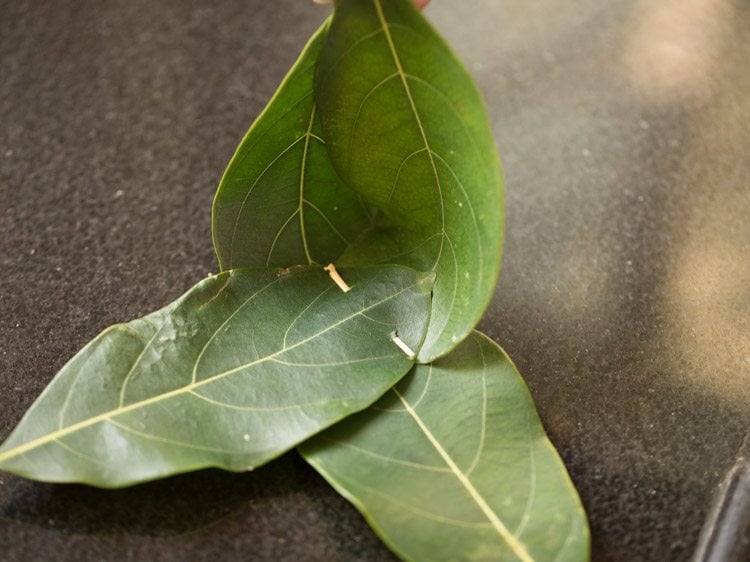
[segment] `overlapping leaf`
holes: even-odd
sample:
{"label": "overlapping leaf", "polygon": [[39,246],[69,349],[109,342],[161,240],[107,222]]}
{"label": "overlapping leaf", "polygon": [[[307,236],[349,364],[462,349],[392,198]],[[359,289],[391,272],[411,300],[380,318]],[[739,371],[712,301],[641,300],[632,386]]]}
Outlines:
{"label": "overlapping leaf", "polygon": [[302,445],[304,457],[324,475],[328,481],[357,506],[385,542],[405,560],[459,561],[498,560],[580,561],[588,557],[588,533],[586,519],[575,491],[556,452],[545,435],[525,385],[510,360],[496,344],[476,331],[451,354],[431,365],[419,365],[390,392],[370,408],[351,417]]}
{"label": "overlapping leaf", "polygon": [[[459,60],[407,0],[338,0],[334,18],[314,35],[272,99],[240,144],[222,179],[212,209],[213,238],[222,273],[200,283],[176,302],[142,319],[107,329],[64,367],[0,449],[0,469],[41,480],[82,482],[111,488],[209,466],[241,471],[260,465],[338,421],[336,425],[301,446],[304,456],[345,496],[357,505],[387,544],[403,558],[415,560],[582,560],[588,556],[588,529],[578,498],[536,415],[527,390],[507,355],[483,335],[471,332],[492,295],[500,263],[503,215],[502,175],[481,97]],[[400,264],[342,271],[353,291],[341,293],[321,268],[300,267],[287,270],[233,268],[334,262],[345,265]],[[414,363],[390,338],[396,331],[423,363],[388,393]]]}
{"label": "overlapping leaf", "polygon": [[332,423],[369,405],[405,374],[413,363],[390,339],[393,331],[415,349],[420,345],[429,313],[430,277],[396,265],[343,271],[353,290],[345,295],[320,267],[287,270],[235,270],[205,279],[168,308],[131,323],[113,326],[87,345],[60,372],[0,449],[0,469],[39,480],[83,482],[110,488],[209,466],[236,471],[248,470],[275,457]]}
{"label": "overlapping leaf", "polygon": [[384,213],[379,228],[350,247],[339,263],[400,263],[436,274],[431,324],[418,360],[428,362],[448,352],[473,329],[491,298],[499,269],[502,233],[502,175],[482,99],[471,78],[449,48],[411,4],[411,0],[339,0],[319,59],[315,89],[328,150],[338,174],[369,203]]}
{"label": "overlapping leaf", "polygon": [[221,270],[243,267],[268,266],[285,266],[333,262],[357,236],[370,227],[371,219],[359,196],[346,187],[334,171],[324,145],[313,93],[313,81],[316,62],[325,33],[325,24],[313,36],[266,108],[252,126],[239,146],[220,183],[214,202],[212,214],[213,239]]}

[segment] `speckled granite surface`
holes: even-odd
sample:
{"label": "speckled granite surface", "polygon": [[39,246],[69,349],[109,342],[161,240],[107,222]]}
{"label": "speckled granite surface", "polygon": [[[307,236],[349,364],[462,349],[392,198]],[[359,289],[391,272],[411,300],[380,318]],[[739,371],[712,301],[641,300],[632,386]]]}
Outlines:
{"label": "speckled granite surface", "polygon": [[[750,422],[750,78],[750,7],[730,1],[523,2],[519,0],[434,1],[427,13],[454,44],[483,89],[506,169],[508,191],[506,249],[500,286],[481,328],[504,346],[524,373],[549,433],[569,467],[591,517],[594,560],[684,560],[690,557],[717,486],[735,459]],[[4,438],[60,366],[81,346],[107,325],[136,317],[169,302],[216,266],[210,243],[210,203],[221,172],[251,120],[259,112],[326,11],[304,0],[197,2],[125,2],[1,2],[0,27],[0,438]],[[0,473],[0,560],[392,560],[357,513],[296,456],[289,455],[253,473],[238,475],[207,471],[119,491],[38,484]]]}

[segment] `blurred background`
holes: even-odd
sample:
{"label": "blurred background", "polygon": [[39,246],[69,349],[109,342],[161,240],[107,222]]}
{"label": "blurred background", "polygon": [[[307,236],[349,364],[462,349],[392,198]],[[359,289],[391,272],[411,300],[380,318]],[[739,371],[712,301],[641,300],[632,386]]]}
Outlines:
{"label": "blurred background", "polygon": [[[741,0],[536,0],[433,0],[425,13],[453,45],[483,90],[506,173],[506,241],[501,281],[481,328],[507,349],[527,381],[549,434],[569,468],[590,517],[594,561],[689,560],[726,472],[742,455],[750,420],[750,5]],[[210,237],[210,204],[221,173],[246,129],[266,103],[305,42],[330,9],[304,0],[34,2],[0,0],[0,347],[0,439],[5,437],[64,362],[105,326],[156,310],[217,268]],[[206,471],[120,491],[37,484],[0,473],[0,560],[393,560],[356,511],[292,453],[250,475]],[[750,528],[735,534],[740,550],[750,544]]]}

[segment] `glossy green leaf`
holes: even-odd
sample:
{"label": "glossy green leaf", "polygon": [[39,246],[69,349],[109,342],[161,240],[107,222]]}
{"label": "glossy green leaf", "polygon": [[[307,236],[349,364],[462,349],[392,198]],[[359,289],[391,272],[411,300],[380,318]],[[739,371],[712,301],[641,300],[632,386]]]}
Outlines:
{"label": "glossy green leaf", "polygon": [[325,32],[325,24],[311,39],[270,102],[243,139],[222,178],[213,204],[212,227],[215,250],[222,270],[241,267],[278,266],[319,263],[324,264],[335,260],[354,238],[370,227],[371,218],[358,195],[345,186],[333,169],[325,148],[313,94],[314,69]]}
{"label": "glossy green leaf", "polygon": [[317,65],[316,94],[328,150],[338,174],[370,204],[383,212],[377,229],[349,248],[339,264],[402,263],[421,271],[437,272],[431,323],[418,360],[426,363],[446,353],[471,332],[484,311],[494,291],[501,257],[503,203],[502,174],[483,102],[471,78],[450,49],[408,0],[339,0]]}
{"label": "glossy green leaf", "polygon": [[83,482],[104,487],[116,487],[205,467],[219,467],[234,471],[248,470],[273,458],[336,421],[371,404],[407,372],[413,363],[390,339],[393,331],[416,349],[423,338],[429,310],[430,276],[397,266],[345,270],[341,273],[353,289],[343,294],[320,267],[301,267],[288,270],[233,270],[204,280],[168,308],[134,322],[113,326],[92,341],[63,368],[0,449],[0,469],[45,481]]}
{"label": "glossy green leaf", "polygon": [[452,353],[431,365],[418,366],[372,407],[340,423],[301,446],[304,456],[332,485],[357,506],[384,541],[405,560],[458,561],[496,560],[581,561],[588,558],[589,538],[585,514],[562,463],[545,434],[524,383],[511,361],[495,343],[476,331]]}

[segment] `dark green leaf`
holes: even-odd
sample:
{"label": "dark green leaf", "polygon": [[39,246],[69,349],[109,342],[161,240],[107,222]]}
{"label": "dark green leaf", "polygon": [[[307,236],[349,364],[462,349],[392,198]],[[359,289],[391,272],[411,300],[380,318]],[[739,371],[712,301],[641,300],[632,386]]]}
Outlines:
{"label": "dark green leaf", "polygon": [[372,407],[341,422],[300,447],[305,457],[332,485],[357,506],[384,541],[404,559],[442,561],[510,560],[577,561],[588,559],[589,537],[585,514],[564,467],[541,426],[528,391],[511,361],[497,345],[476,331],[452,353],[432,365],[419,366]]}
{"label": "dark green leaf", "polygon": [[402,267],[390,266],[346,270],[341,273],[353,289],[343,294],[321,268],[302,267],[289,270],[233,270],[202,281],[172,305],[146,318],[109,328],[89,344],[62,369],[0,449],[0,468],[39,480],[83,482],[104,487],[115,487],[209,466],[241,472],[262,464],[336,421],[373,403],[414,364],[391,340],[393,330],[416,350],[423,337],[428,314],[431,278]]}
{"label": "dark green leaf", "polygon": [[371,225],[370,215],[357,195],[345,186],[333,170],[324,145],[313,94],[314,68],[325,32],[325,24],[312,38],[268,105],[242,140],[221,181],[213,204],[212,223],[214,245],[222,270],[245,267],[327,263],[336,259],[351,241]]}
{"label": "dark green leaf", "polygon": [[378,229],[349,248],[339,264],[401,263],[422,271],[436,271],[436,279],[431,324],[418,360],[426,363],[448,352],[471,331],[486,307],[494,291],[501,255],[503,203],[502,176],[484,105],[471,78],[451,50],[407,0],[339,0],[320,56],[316,82],[316,94],[329,154],[336,169],[347,184],[383,213]]}

